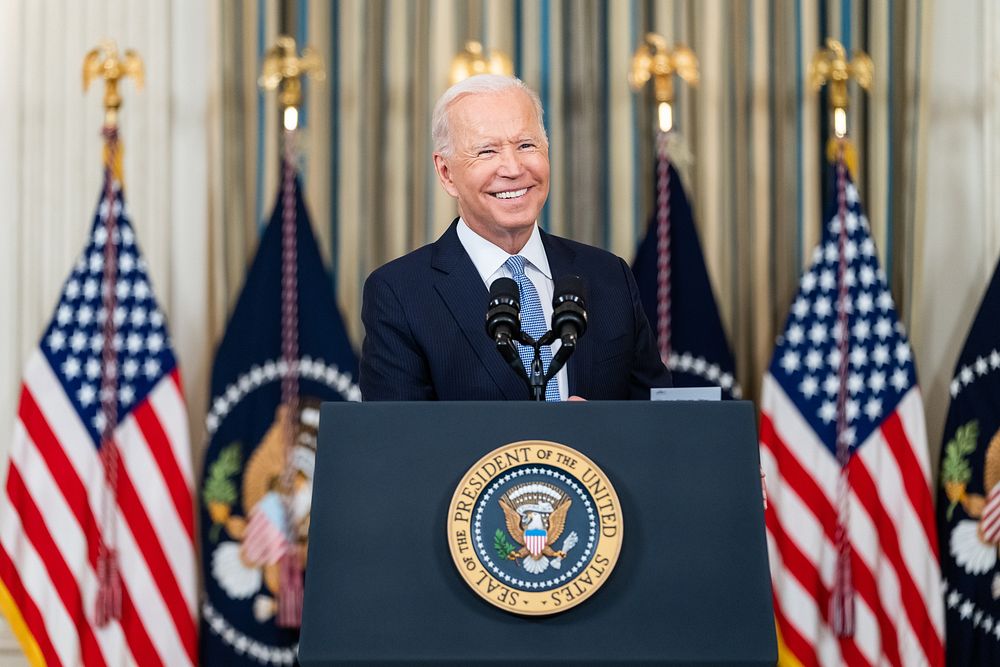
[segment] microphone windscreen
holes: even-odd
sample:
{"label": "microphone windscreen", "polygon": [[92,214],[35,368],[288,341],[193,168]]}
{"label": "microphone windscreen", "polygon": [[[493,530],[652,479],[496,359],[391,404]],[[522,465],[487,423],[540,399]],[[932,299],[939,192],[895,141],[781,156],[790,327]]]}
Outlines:
{"label": "microphone windscreen", "polygon": [[512,278],[502,277],[495,280],[490,286],[490,301],[491,303],[499,299],[510,300],[519,303],[519,290],[517,284]]}
{"label": "microphone windscreen", "polygon": [[556,278],[554,288],[553,306],[555,307],[567,300],[578,302],[581,307],[585,308],[587,293],[586,286],[583,279],[579,276],[575,275],[567,275]]}

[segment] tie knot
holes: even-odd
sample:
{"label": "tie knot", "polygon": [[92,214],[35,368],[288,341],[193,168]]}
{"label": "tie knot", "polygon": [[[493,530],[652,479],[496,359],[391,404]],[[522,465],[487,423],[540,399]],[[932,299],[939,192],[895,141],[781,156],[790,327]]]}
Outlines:
{"label": "tie knot", "polygon": [[517,278],[524,275],[525,264],[526,260],[520,255],[513,255],[505,263],[505,265],[512,274],[513,278]]}

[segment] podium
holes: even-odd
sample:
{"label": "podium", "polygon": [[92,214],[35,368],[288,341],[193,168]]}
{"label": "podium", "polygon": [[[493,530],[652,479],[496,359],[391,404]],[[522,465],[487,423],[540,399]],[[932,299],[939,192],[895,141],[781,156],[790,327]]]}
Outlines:
{"label": "podium", "polygon": [[[777,654],[761,495],[754,409],[750,402],[608,402],[527,403],[523,402],[327,403],[322,406],[313,496],[303,622],[299,650],[301,665],[378,664],[492,664],[524,662],[567,664],[774,665]],[[479,458],[504,444],[526,440],[549,440],[578,450],[601,468],[617,491],[624,526],[618,562],[601,588],[575,608],[549,616],[518,616],[482,600],[462,578],[451,557],[446,529],[451,498],[460,480]]]}

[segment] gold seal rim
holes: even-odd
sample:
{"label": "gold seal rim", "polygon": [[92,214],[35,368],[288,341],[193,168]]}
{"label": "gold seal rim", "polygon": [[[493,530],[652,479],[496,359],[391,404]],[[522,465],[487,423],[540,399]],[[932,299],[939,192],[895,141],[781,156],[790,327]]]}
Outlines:
{"label": "gold seal rim", "polygon": [[[604,470],[585,454],[564,444],[546,440],[532,439],[512,442],[499,446],[481,457],[462,475],[448,505],[447,538],[452,561],[465,584],[481,598],[498,608],[513,614],[528,616],[548,616],[568,611],[590,598],[610,577],[619,559],[624,534],[620,500],[612,482]],[[595,515],[598,520],[597,542],[587,568],[559,587],[538,592],[526,591],[510,587],[488,571],[479,559],[471,532],[473,514],[481,496],[495,479],[503,474],[507,467],[499,469],[483,483],[472,499],[469,515],[467,540],[472,556],[463,555],[457,535],[457,522],[455,510],[474,476],[487,464],[509,451],[518,448],[542,448],[555,451],[577,460],[596,473],[597,479],[612,501],[614,521],[607,524],[615,527],[614,535],[608,536],[604,534],[605,521],[598,509],[595,495],[581,478],[581,474],[552,456],[545,460],[526,461],[509,467],[518,467],[534,464],[547,466],[567,473],[590,494],[595,504]],[[549,607],[542,599],[551,598],[553,593],[564,591],[586,575],[605,546],[607,562],[594,583],[570,599]],[[507,589],[523,599],[523,606],[492,598],[490,593],[497,587]],[[489,579],[494,584],[485,591],[476,582],[475,575],[483,575],[479,582]],[[465,565],[471,557],[472,569]]]}

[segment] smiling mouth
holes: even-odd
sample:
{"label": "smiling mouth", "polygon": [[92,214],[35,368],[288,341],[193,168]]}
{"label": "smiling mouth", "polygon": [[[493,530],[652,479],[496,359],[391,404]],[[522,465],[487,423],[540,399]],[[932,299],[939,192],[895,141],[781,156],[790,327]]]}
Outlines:
{"label": "smiling mouth", "polygon": [[528,188],[521,188],[523,189],[516,190],[493,193],[492,195],[496,198],[506,200],[519,198],[523,196],[528,192]]}

